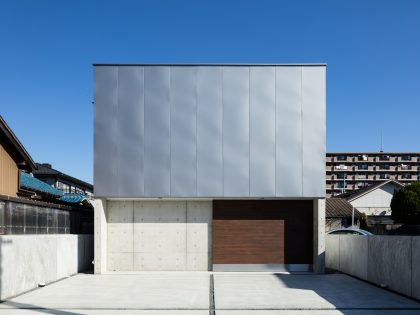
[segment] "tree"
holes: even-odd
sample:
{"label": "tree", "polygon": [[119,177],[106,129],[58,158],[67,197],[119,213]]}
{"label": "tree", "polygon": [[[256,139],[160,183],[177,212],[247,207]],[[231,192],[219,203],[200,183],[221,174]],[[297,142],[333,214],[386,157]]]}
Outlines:
{"label": "tree", "polygon": [[420,224],[420,181],[412,184],[405,186],[395,193],[391,201],[391,208],[392,212],[391,216],[395,223],[412,224]]}

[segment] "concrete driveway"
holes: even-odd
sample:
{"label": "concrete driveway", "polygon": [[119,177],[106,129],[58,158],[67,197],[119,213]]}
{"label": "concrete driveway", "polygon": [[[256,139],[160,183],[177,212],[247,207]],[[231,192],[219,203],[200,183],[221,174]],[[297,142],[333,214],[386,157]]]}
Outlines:
{"label": "concrete driveway", "polygon": [[98,275],[80,274],[19,296],[0,304],[0,314],[63,314],[67,315],[86,314],[130,314],[153,315],[161,314],[178,315],[199,315],[203,314],[232,315],[328,314],[420,314],[420,303],[413,301],[342,274],[322,275],[296,275],[253,273],[185,273],[143,273]]}

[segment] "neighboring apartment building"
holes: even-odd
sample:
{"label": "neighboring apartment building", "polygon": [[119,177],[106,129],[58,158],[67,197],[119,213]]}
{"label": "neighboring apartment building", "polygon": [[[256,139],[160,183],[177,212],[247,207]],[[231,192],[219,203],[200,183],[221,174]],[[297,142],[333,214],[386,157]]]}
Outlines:
{"label": "neighboring apartment building", "polygon": [[66,174],[53,168],[52,168],[51,164],[45,163],[36,163],[37,167],[37,170],[33,171],[33,175],[40,180],[65,193],[85,194],[87,198],[91,199],[93,194],[93,185],[79,179]]}
{"label": "neighboring apartment building", "polygon": [[420,181],[420,153],[388,153],[384,152],[368,153],[348,153],[327,153],[326,160],[326,193],[328,197],[363,188],[370,185],[390,179],[405,184],[411,183],[415,181]]}
{"label": "neighboring apartment building", "polygon": [[158,270],[310,270],[323,272],[325,221],[325,65],[94,65],[94,162],[95,210],[95,272]]}

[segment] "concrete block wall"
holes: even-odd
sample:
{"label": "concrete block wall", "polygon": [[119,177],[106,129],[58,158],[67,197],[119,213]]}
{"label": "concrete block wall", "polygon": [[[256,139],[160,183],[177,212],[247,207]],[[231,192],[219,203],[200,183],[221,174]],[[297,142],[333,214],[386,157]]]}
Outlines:
{"label": "concrete block wall", "polygon": [[93,257],[93,235],[8,235],[6,236],[0,236],[0,299],[2,300],[22,293],[37,287],[41,283],[49,283],[91,268]]}
{"label": "concrete block wall", "polygon": [[121,201],[106,201],[107,232],[107,262],[106,271],[135,271],[158,270],[209,270],[211,259],[211,239],[212,201],[136,201],[125,200]]}
{"label": "concrete block wall", "polygon": [[326,267],[349,274],[378,285],[386,285],[389,289],[420,300],[420,236],[372,236],[340,235],[327,235],[326,240]]}

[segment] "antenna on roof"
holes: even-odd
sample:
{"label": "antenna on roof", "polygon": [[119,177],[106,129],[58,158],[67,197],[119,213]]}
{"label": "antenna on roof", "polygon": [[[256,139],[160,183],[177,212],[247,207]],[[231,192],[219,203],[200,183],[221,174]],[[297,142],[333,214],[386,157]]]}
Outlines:
{"label": "antenna on roof", "polygon": [[382,154],[383,150],[383,137],[382,130],[381,128],[380,137],[380,151]]}

